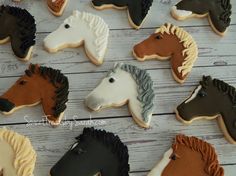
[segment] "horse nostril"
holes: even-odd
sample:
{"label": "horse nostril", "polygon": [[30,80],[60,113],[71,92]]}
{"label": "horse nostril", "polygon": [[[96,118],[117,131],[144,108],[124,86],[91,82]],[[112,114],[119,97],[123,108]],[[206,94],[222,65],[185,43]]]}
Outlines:
{"label": "horse nostril", "polygon": [[10,112],[15,106],[14,103],[13,103],[6,99],[2,98],[0,98],[0,111],[6,112]]}

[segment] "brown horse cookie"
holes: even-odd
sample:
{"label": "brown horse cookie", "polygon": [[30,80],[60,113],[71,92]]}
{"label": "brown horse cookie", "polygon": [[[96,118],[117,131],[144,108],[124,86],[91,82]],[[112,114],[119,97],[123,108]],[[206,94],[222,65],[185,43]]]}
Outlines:
{"label": "brown horse cookie", "polygon": [[234,87],[222,81],[217,79],[213,79],[209,76],[203,76],[203,77],[198,86],[194,90],[190,96],[182,103],[177,107],[176,111],[176,115],[177,119],[186,124],[191,124],[193,121],[201,119],[208,119],[206,120],[218,119],[220,127],[222,130],[227,140],[232,144],[236,144],[236,91]]}
{"label": "brown horse cookie", "polygon": [[212,145],[202,140],[195,137],[190,137],[183,135],[177,135],[174,142],[169,150],[164,154],[163,158],[151,171],[147,176],[224,176],[224,169],[220,166],[216,152]]}
{"label": "brown horse cookie", "polygon": [[163,25],[159,28],[149,37],[145,40],[138,44],[134,46],[133,51],[134,56],[140,61],[144,61],[149,59],[153,59],[164,60],[170,59],[173,76],[176,81],[180,83],[183,83],[189,74],[198,56],[198,48],[196,43],[190,34],[183,29],[176,26],[168,23]]}
{"label": "brown horse cookie", "polygon": [[68,101],[69,85],[67,77],[57,70],[47,67],[31,64],[27,70],[25,71],[25,75],[18,79],[14,85],[6,92],[0,97],[0,110],[5,115],[11,114],[18,109],[28,106],[34,106],[40,103],[42,104],[45,115],[48,121],[53,125],[59,125],[60,122],[63,116],[64,112],[66,108],[66,102]]}
{"label": "brown horse cookie", "polygon": [[172,15],[175,19],[180,20],[184,20],[190,18],[196,17],[199,18],[208,17],[209,21],[210,24],[213,30],[218,34],[222,36],[224,35],[231,22],[231,18],[230,18],[232,13],[231,10],[232,6],[230,2],[230,0],[182,0],[174,6],[172,7],[171,12]]}

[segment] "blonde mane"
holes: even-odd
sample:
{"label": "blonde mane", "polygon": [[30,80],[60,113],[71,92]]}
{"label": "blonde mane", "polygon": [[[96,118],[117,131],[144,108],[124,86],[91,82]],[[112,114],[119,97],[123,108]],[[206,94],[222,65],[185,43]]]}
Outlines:
{"label": "blonde mane", "polygon": [[108,41],[109,31],[109,30],[108,26],[102,18],[96,15],[94,15],[90,13],[84,12],[80,12],[76,10],[77,11],[74,11],[72,16],[71,16],[65,20],[65,23],[72,24],[76,23],[77,20],[81,20],[85,22],[88,26],[90,30],[92,30],[95,35],[96,38],[95,39],[94,45],[96,46],[96,50],[97,54],[99,57],[103,57],[104,53],[104,50],[106,50]]}
{"label": "blonde mane", "polygon": [[178,70],[180,74],[182,71],[182,76],[183,76],[190,72],[193,66],[193,64],[196,60],[198,55],[198,48],[196,43],[190,34],[183,30],[183,29],[169,23],[163,25],[154,32],[163,34],[165,33],[175,35],[180,39],[180,43],[182,43],[185,49],[181,52],[183,56],[187,55],[186,56],[183,63],[182,62],[182,66],[178,67]]}
{"label": "blonde mane", "polygon": [[5,141],[11,146],[15,156],[14,160],[13,165],[16,170],[16,172],[17,176],[32,176],[33,174],[34,169],[36,160],[36,154],[28,138],[25,137],[13,131],[9,130],[5,128],[1,128],[3,129],[0,129],[0,139],[1,139]]}
{"label": "blonde mane", "polygon": [[195,137],[188,137],[184,135],[177,135],[175,139],[175,142],[172,147],[175,151],[178,147],[178,145],[183,145],[195,151],[199,152],[202,156],[202,158],[206,163],[205,171],[211,176],[222,176],[224,175],[224,171],[222,167],[220,166],[216,152],[214,148],[208,143]]}

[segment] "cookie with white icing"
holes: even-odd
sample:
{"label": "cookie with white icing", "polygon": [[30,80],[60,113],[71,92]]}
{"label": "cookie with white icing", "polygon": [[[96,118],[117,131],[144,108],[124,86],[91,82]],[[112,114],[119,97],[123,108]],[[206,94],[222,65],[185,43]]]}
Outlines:
{"label": "cookie with white icing", "polygon": [[4,128],[0,128],[0,176],[33,176],[33,172],[35,167],[36,157],[36,153],[31,144],[31,143],[28,138],[8,129]]}
{"label": "cookie with white icing", "polygon": [[51,53],[54,53],[65,48],[69,48],[70,47],[75,48],[84,45],[85,51],[87,55],[93,63],[97,65],[102,65],[103,61],[106,51],[108,43],[109,29],[107,25],[101,17],[85,12],[74,11],[72,16],[68,17],[60,26],[57,30],[48,35],[44,40],[44,45],[46,50]]}
{"label": "cookie with white icing", "polygon": [[227,28],[230,26],[231,18],[232,11],[231,10],[232,6],[230,2],[230,0],[182,0],[174,6],[172,7],[171,12],[172,16],[176,19],[179,20],[183,20],[194,17],[202,18],[204,17],[208,17],[209,21],[210,24],[213,30],[218,34],[222,36],[226,33]]}
{"label": "cookie with white icing", "polygon": [[102,10],[108,8],[123,9],[127,9],[128,17],[130,23],[133,28],[138,29],[141,27],[146,17],[147,16],[151,6],[152,6],[153,0],[92,0],[92,3],[93,7],[99,10]]}
{"label": "cookie with white icing", "polygon": [[188,176],[186,175],[193,176],[224,176],[224,169],[220,166],[216,152],[212,145],[202,140],[195,137],[190,137],[183,135],[177,135],[173,143],[171,148],[164,154],[163,158],[151,171],[147,176]]}
{"label": "cookie with white icing", "polygon": [[86,97],[85,102],[88,108],[94,111],[98,111],[103,108],[110,107],[118,107],[123,105],[128,104],[129,109],[133,118],[138,125],[144,128],[149,128],[151,120],[154,106],[154,95],[155,97],[153,86],[153,82],[150,76],[145,69],[143,70],[131,65],[125,64],[116,64],[113,69],[108,72],[108,74],[94,90]]}

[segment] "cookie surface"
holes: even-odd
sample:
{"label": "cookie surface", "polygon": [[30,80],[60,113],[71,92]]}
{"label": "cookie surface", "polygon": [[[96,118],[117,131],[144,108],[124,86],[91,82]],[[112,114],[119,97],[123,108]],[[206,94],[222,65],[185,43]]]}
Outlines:
{"label": "cookie surface", "polygon": [[0,175],[3,176],[33,176],[34,166],[35,168],[36,157],[36,153],[33,148],[28,138],[25,137],[13,131],[9,130],[5,128],[0,128]]}
{"label": "cookie surface", "polygon": [[105,176],[128,176],[129,168],[129,163],[128,165],[129,160],[128,149],[121,141],[118,136],[116,136],[112,133],[107,132],[103,130],[97,130],[93,128],[84,128],[83,133],[75,139],[77,139],[77,143],[73,144],[71,148],[56,164],[51,170],[50,173],[51,176],[75,176],[73,175],[90,176],[98,175]]}
{"label": "cookie surface", "polygon": [[59,125],[66,107],[66,103],[68,100],[69,89],[69,85],[67,77],[63,75],[60,71],[47,67],[31,64],[27,70],[25,71],[25,75],[18,79],[14,85],[6,92],[0,97],[0,110],[4,114],[8,115],[21,108],[28,106],[34,106],[40,103],[42,104],[45,116],[49,122],[53,125]]}
{"label": "cookie surface", "polygon": [[0,30],[0,44],[7,43],[5,42],[11,41],[11,43],[12,49],[15,55],[21,60],[25,61],[30,60],[33,47],[35,44],[35,40],[36,26],[34,17],[30,14],[27,10],[16,7],[5,6],[3,5],[1,6],[0,7],[0,24],[2,24]]}
{"label": "cookie surface", "polygon": [[153,0],[92,0],[92,5],[97,9],[113,8],[120,9],[126,9],[127,7],[128,12],[128,16],[130,24],[135,28],[138,29],[141,27],[143,22],[148,14],[148,12],[151,6],[152,6]]}
{"label": "cookie surface", "polygon": [[72,16],[71,16],[64,21],[57,30],[48,35],[44,40],[44,45],[46,50],[52,53],[56,52],[65,48],[74,47],[78,47],[84,45],[85,50],[87,55],[93,63],[97,65],[102,65],[103,61],[106,51],[108,43],[109,33],[109,29],[107,25],[101,17],[88,13],[84,12],[74,11]]}
{"label": "cookie surface", "polygon": [[133,49],[133,53],[134,57],[140,61],[144,61],[149,59],[153,59],[164,60],[170,59],[172,71],[172,75],[177,82],[182,83],[185,81],[191,70],[198,56],[198,48],[196,43],[190,34],[183,29],[173,25],[169,23],[163,25],[159,28],[153,34],[143,41],[135,45]]}
{"label": "cookie surface", "polygon": [[187,124],[191,123],[195,120],[202,119],[206,119],[210,120],[213,119],[218,118],[219,124],[225,136],[231,144],[236,144],[236,93],[235,88],[226,83],[222,81],[217,79],[213,79],[209,76],[203,76],[203,77],[199,85],[195,89],[189,98],[188,98],[181,104],[177,107],[176,112],[176,117],[181,121]]}
{"label": "cookie surface", "polygon": [[173,144],[172,145],[171,149],[167,151],[164,155],[163,159],[152,169],[148,176],[172,176],[170,175],[179,176],[185,176],[189,175],[194,176],[224,176],[224,169],[220,166],[216,152],[212,145],[202,140],[195,137],[190,137],[182,135],[177,135]]}
{"label": "cookie surface", "polygon": [[98,111],[104,108],[109,107],[119,107],[125,104],[128,104],[129,109],[133,118],[139,126],[146,128],[150,126],[151,119],[154,106],[154,95],[155,97],[153,86],[153,82],[149,74],[144,70],[140,69],[135,66],[130,65],[126,64],[116,64],[113,69],[108,72],[108,74],[94,90],[86,97],[85,102],[88,108],[94,111]]}
{"label": "cookie surface", "polygon": [[172,7],[171,12],[172,16],[176,19],[179,20],[184,20],[188,18],[195,17],[208,17],[210,24],[213,29],[217,34],[222,35],[225,33],[230,24],[231,19],[230,17],[232,13],[231,10],[232,6],[230,2],[230,0],[206,0],[208,1],[202,0],[182,0],[174,6]]}

